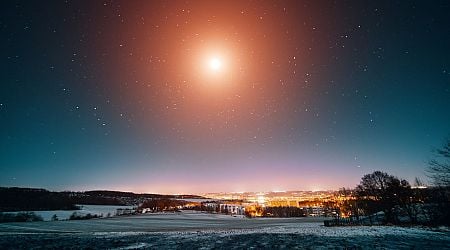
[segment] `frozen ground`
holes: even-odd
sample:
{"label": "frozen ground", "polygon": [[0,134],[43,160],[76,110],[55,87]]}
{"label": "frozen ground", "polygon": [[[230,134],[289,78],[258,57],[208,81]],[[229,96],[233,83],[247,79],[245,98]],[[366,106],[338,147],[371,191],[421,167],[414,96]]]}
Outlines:
{"label": "frozen ground", "polygon": [[[63,210],[41,211],[30,211],[43,218],[44,221],[50,221],[53,215],[56,215],[59,220],[67,220],[75,212],[80,215],[85,215],[89,213],[92,215],[105,216],[105,217],[109,214],[113,217],[116,213],[117,209],[134,208],[131,206],[121,206],[99,205],[77,205],[82,208],[79,210]],[[16,214],[19,212],[6,212],[9,213]]]}
{"label": "frozen ground", "polygon": [[206,249],[215,248],[271,248],[353,249],[450,249],[450,233],[447,229],[433,230],[422,228],[410,228],[379,226],[367,227],[338,227],[328,228],[323,226],[323,218],[261,219],[251,219],[234,217],[222,215],[214,215],[191,212],[185,212],[174,214],[150,214],[134,216],[97,219],[82,221],[67,221],[0,224],[0,249],[48,248],[61,249],[65,248],[116,249],[129,249],[166,248],[177,249],[202,248]]}

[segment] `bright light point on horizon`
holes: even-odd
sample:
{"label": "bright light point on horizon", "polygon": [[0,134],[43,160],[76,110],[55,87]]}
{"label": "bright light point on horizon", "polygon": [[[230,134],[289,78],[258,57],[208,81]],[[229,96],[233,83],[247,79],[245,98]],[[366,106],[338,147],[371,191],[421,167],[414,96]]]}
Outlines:
{"label": "bright light point on horizon", "polygon": [[257,198],[257,203],[262,204],[264,204],[266,201],[265,197],[262,195],[258,195]]}

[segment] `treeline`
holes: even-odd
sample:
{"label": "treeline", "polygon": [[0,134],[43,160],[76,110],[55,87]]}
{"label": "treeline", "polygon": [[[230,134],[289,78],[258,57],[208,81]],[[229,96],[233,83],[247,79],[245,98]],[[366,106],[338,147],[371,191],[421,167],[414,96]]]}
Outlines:
{"label": "treeline", "polygon": [[[89,213],[85,215],[81,214],[78,214],[74,212],[70,215],[69,220],[85,220],[99,218],[103,217],[103,215],[91,214]],[[52,217],[52,221],[57,220],[59,219],[54,219],[54,217]]]}
{"label": "treeline", "polygon": [[26,222],[39,221],[43,221],[43,218],[40,216],[32,212],[22,212],[15,214],[17,213],[4,213],[0,212],[0,223],[11,222]]}
{"label": "treeline", "polygon": [[[362,177],[360,184],[353,191],[342,189],[340,192],[342,197],[348,197],[340,206],[341,213],[349,215],[357,220],[364,220],[366,224],[411,224],[434,225],[450,225],[450,190],[449,186],[441,187],[417,188],[412,188],[408,181],[400,179],[396,177],[380,171],[376,171]],[[416,181],[416,186],[420,187],[420,181]]]}
{"label": "treeline", "polygon": [[304,209],[296,207],[290,207],[284,206],[282,207],[267,207],[263,208],[262,213],[262,217],[283,217],[281,218],[290,217],[306,217],[307,215],[306,211],[304,211]]}
{"label": "treeline", "polygon": [[83,192],[85,193],[77,193],[73,194],[69,193],[71,200],[74,204],[93,205],[127,205],[127,201],[121,199],[121,197],[107,196],[98,195],[94,194],[88,194],[88,192]]}
{"label": "treeline", "polygon": [[444,142],[442,147],[433,150],[434,154],[434,159],[430,160],[426,171],[434,186],[425,188],[422,182],[416,178],[414,188],[407,181],[380,171],[376,171],[370,174],[363,176],[359,185],[353,191],[341,189],[341,196],[347,197],[340,206],[341,214],[351,215],[350,220],[355,218],[358,223],[368,221],[371,225],[373,222],[378,223],[381,216],[382,223],[403,224],[444,225],[450,225],[450,138]]}
{"label": "treeline", "polygon": [[149,212],[173,211],[179,211],[179,207],[183,206],[188,202],[181,200],[172,199],[164,198],[155,198],[151,199],[147,199],[139,206],[138,210],[141,211],[145,209],[151,210]]}

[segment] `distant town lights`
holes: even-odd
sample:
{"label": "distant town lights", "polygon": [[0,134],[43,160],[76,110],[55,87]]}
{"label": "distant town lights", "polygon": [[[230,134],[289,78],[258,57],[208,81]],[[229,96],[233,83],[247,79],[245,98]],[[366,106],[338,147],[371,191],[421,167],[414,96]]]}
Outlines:
{"label": "distant town lights", "polygon": [[264,204],[266,201],[265,197],[262,195],[258,195],[257,198],[257,203],[262,204]]}

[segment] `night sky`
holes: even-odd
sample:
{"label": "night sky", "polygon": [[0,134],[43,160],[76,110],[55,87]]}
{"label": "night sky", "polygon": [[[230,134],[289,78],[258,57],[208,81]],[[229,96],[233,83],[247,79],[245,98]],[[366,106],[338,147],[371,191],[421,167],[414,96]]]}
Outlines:
{"label": "night sky", "polygon": [[450,132],[450,1],[442,1],[122,1],[1,1],[0,14],[0,186],[42,187],[52,190],[75,190],[108,189],[141,192],[174,193],[199,193],[219,191],[322,190],[355,186],[363,175],[379,169],[411,181],[417,176],[426,181],[424,170],[434,147],[439,147]]}

